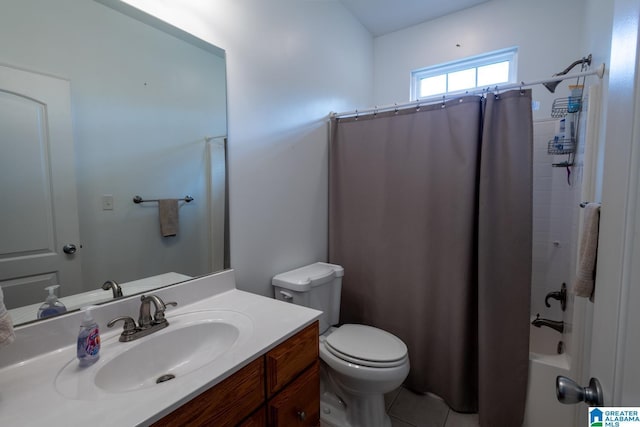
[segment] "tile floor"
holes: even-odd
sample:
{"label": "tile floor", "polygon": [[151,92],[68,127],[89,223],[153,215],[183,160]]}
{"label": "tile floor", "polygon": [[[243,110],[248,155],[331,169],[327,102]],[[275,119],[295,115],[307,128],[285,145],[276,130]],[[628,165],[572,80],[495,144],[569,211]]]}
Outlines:
{"label": "tile floor", "polygon": [[478,414],[463,414],[455,412],[449,408],[445,402],[439,398],[433,395],[428,395],[416,394],[402,387],[384,396],[387,410],[392,422],[392,427],[478,427]]}

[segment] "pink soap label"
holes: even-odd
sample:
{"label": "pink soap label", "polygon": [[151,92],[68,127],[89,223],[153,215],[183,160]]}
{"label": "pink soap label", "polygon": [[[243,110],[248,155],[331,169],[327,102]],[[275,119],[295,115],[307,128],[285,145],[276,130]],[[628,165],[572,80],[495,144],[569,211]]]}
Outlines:
{"label": "pink soap label", "polygon": [[93,328],[90,332],[87,338],[85,346],[85,350],[86,354],[90,356],[94,356],[98,354],[100,349],[100,339],[99,332],[98,328]]}

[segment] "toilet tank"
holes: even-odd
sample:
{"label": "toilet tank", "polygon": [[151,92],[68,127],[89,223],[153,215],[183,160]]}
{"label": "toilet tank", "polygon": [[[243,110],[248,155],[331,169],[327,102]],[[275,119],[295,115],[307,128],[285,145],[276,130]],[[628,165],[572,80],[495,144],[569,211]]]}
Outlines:
{"label": "toilet tank", "polygon": [[319,262],[273,276],[272,282],[276,299],[324,311],[319,320],[320,333],[325,332],[330,326],[335,325],[339,322],[339,315],[341,295],[342,278],[344,271],[341,266]]}

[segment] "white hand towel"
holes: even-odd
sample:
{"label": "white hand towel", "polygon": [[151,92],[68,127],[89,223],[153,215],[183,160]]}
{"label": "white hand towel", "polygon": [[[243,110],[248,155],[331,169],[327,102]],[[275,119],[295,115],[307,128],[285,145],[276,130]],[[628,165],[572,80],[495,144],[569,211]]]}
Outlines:
{"label": "white hand towel", "polygon": [[12,321],[10,316],[4,304],[4,299],[2,289],[0,286],[0,347],[10,344],[14,341],[15,337]]}
{"label": "white hand towel", "polygon": [[593,298],[595,287],[595,275],[597,252],[599,230],[600,208],[600,204],[596,203],[588,203],[584,209],[584,214],[583,225],[580,236],[580,250],[578,262],[578,268],[576,274],[576,278],[573,284],[573,291],[576,296]]}
{"label": "white hand towel", "polygon": [[179,218],[178,211],[179,213],[178,199],[162,199],[158,201],[159,205],[159,213],[161,233],[162,237],[176,236],[178,231]]}

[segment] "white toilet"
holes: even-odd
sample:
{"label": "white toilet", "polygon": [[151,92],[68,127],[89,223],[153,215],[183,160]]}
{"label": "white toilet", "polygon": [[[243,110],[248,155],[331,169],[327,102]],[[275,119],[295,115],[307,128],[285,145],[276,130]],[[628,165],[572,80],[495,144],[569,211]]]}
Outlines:
{"label": "white toilet", "polygon": [[384,394],[398,388],[408,375],[410,366],[406,345],[397,337],[385,331],[365,325],[347,324],[337,327],[331,327],[338,324],[340,306],[343,268],[337,265],[322,263],[317,263],[276,275],[272,280],[276,299],[321,310],[323,314],[319,320],[320,336],[319,351],[322,362],[321,369],[321,425],[334,427],[391,427],[391,422],[385,410]]}

